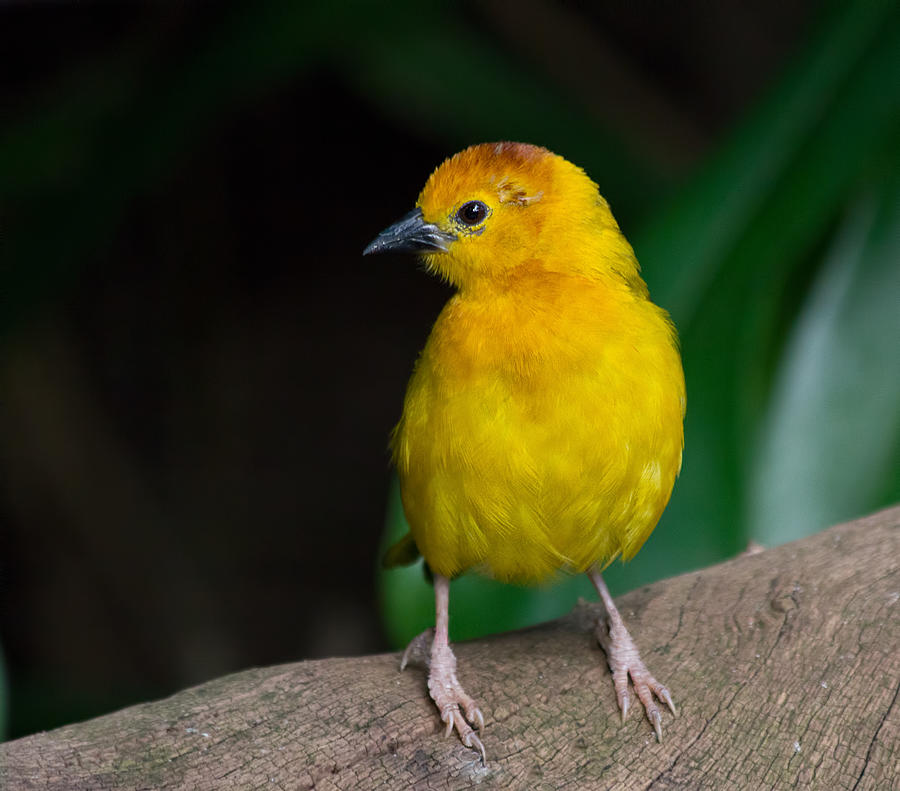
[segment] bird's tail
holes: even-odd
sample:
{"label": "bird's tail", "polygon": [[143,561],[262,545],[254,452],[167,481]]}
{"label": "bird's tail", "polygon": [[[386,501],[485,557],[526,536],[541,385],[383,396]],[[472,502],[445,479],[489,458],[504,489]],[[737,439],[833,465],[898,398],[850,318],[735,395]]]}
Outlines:
{"label": "bird's tail", "polygon": [[382,559],[382,567],[387,568],[409,565],[416,561],[420,555],[419,551],[411,534],[407,533],[398,541],[391,546],[385,553]]}

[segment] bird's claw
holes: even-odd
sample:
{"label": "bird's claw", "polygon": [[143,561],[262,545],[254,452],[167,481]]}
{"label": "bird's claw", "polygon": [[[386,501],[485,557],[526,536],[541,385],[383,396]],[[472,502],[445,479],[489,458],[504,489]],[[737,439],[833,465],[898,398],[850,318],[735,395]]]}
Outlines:
{"label": "bird's claw", "polygon": [[631,698],[626,688],[623,695],[619,697],[619,705],[621,712],[621,718],[623,724],[627,717],[631,703]]}
{"label": "bird's claw", "polygon": [[477,719],[478,723],[477,727],[480,732],[483,732],[485,728],[484,720],[481,710],[475,707],[474,713],[475,719]]}
{"label": "bird's claw", "polygon": [[479,737],[473,732],[463,739],[463,743],[467,748],[477,749],[480,753],[482,766],[486,766],[486,755],[484,746]]}
{"label": "bird's claw", "polygon": [[483,733],[485,728],[484,717],[474,700],[467,695],[456,676],[456,659],[449,645],[434,647],[435,629],[429,628],[411,640],[401,657],[400,670],[404,670],[408,664],[421,664],[429,668],[428,681],[429,694],[439,710],[441,719],[445,726],[445,737],[450,735],[455,728],[464,746],[478,750],[483,766],[486,762],[486,755],[483,743],[472,727]]}
{"label": "bird's claw", "polygon": [[469,697],[458,680],[455,673],[456,661],[451,649],[447,646],[432,652],[429,670],[428,685],[429,693],[438,709],[442,720],[445,724],[445,736],[449,736],[455,728],[464,746],[479,750],[483,764],[487,761],[483,744],[472,726],[483,732],[485,727],[483,715],[473,699]]}
{"label": "bird's claw", "polygon": [[661,742],[662,738],[661,715],[657,707],[653,706],[649,712],[648,710],[648,716],[653,726],[658,742]]}
{"label": "bird's claw", "polygon": [[598,623],[596,634],[599,643],[607,655],[607,660],[612,672],[614,685],[623,723],[627,715],[632,701],[628,687],[629,676],[636,696],[643,706],[659,742],[662,740],[662,719],[660,710],[654,699],[654,696],[667,705],[672,714],[677,716],[677,711],[669,690],[652,676],[641,659],[637,649],[623,624],[610,623],[604,618]]}
{"label": "bird's claw", "polygon": [[674,703],[668,690],[649,673],[643,663],[638,660],[640,664],[629,666],[628,673],[631,677],[637,695],[644,707],[648,718],[653,726],[658,742],[662,741],[661,711],[654,700],[654,696],[667,705],[673,715],[677,715]]}
{"label": "bird's claw", "polygon": [[677,716],[677,710],[670,694],[667,688],[661,687],[656,693],[667,705],[674,717]]}
{"label": "bird's claw", "polygon": [[449,736],[455,728],[464,746],[478,750],[481,756],[482,764],[486,764],[486,755],[484,745],[473,729],[472,724],[482,733],[484,729],[484,720],[481,711],[473,705],[465,709],[465,716],[460,710],[459,703],[452,703],[441,710],[441,717],[446,726],[444,736]]}

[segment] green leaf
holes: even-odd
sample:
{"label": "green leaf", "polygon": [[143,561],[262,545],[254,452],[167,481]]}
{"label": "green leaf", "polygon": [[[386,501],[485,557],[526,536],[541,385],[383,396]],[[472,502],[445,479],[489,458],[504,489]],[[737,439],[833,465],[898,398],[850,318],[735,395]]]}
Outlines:
{"label": "green leaf", "polygon": [[[822,89],[814,65],[835,72],[814,118],[808,118],[800,140],[791,136],[789,150],[779,157],[760,142],[758,155],[742,159],[737,153],[747,148],[745,132],[712,164],[714,178],[700,173],[697,187],[688,189],[684,200],[702,216],[701,203],[707,203],[708,226],[689,220],[690,213],[677,206],[651,226],[651,255],[657,256],[654,271],[681,271],[691,284],[689,291],[671,290],[682,340],[688,399],[684,467],[672,500],[660,524],[636,562],[616,580],[626,586],[645,580],[630,570],[648,563],[660,570],[668,560],[669,574],[710,563],[740,551],[751,536],[747,525],[748,473],[757,427],[764,411],[773,363],[781,354],[779,331],[784,321],[782,311],[794,311],[789,283],[802,276],[858,182],[881,161],[884,152],[896,146],[898,91],[884,91],[885,82],[900,85],[900,27],[889,23],[897,14],[880,3],[860,11],[857,5],[846,8],[817,39],[819,47],[842,48],[846,61],[840,69],[814,47],[798,68],[819,96]],[[791,113],[809,114],[809,103],[781,87],[774,92],[780,103],[764,102],[760,119],[751,117],[747,127],[765,140],[785,141],[782,130],[799,126],[784,121]],[[728,197],[712,189],[722,178],[736,191],[759,186],[754,170],[768,169],[767,188],[750,203],[735,199],[741,210],[719,206]],[[720,239],[719,220],[729,224],[727,245]],[[669,246],[663,249],[659,228],[670,228]],[[766,167],[773,157],[780,163],[776,174]],[[793,76],[787,81],[799,92],[803,84]],[[635,247],[645,263],[646,251],[641,240]],[[701,253],[695,254],[687,237],[696,242]],[[647,273],[655,297],[660,291]],[[848,40],[847,29],[857,33]]]}
{"label": "green leaf", "polygon": [[796,322],[779,365],[773,394],[761,430],[762,436],[751,478],[750,527],[752,536],[766,545],[794,539],[867,511],[888,492],[897,493],[899,475],[892,463],[900,446],[900,252],[900,191],[877,195],[867,191],[851,205]]}
{"label": "green leaf", "polygon": [[[736,130],[728,142],[674,198],[669,206],[657,214],[637,236],[635,246],[655,298],[671,312],[677,324],[691,320],[700,308],[699,304],[760,213],[782,187],[782,179],[820,129],[832,117],[842,115],[840,91],[852,93],[858,64],[879,40],[896,41],[896,7],[886,0],[841,4],[822,25],[760,105]],[[896,76],[896,50],[888,55],[888,72],[881,75],[881,89]],[[881,102],[896,105],[896,91],[879,90]],[[812,173],[811,188],[825,172]],[[867,86],[866,97],[878,101]]]}

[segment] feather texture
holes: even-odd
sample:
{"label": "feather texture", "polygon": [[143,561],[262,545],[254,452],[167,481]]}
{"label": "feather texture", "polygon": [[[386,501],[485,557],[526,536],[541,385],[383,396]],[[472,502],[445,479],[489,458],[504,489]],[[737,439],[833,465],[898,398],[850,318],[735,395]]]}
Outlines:
{"label": "feather texture", "polygon": [[[424,220],[456,238],[445,251],[424,256],[426,265],[458,288],[442,311],[417,362],[391,444],[412,539],[434,572],[449,578],[473,568],[507,581],[536,582],[560,569],[583,571],[634,555],[651,533],[668,501],[681,464],[685,402],[684,381],[674,328],[665,312],[651,303],[636,258],[595,185],[580,168],[544,149],[517,143],[477,145],[444,162],[430,177],[417,202]],[[490,213],[479,227],[469,228],[459,218],[460,207],[471,201],[483,201]],[[394,561],[412,558],[407,539],[404,552],[394,551]]]}

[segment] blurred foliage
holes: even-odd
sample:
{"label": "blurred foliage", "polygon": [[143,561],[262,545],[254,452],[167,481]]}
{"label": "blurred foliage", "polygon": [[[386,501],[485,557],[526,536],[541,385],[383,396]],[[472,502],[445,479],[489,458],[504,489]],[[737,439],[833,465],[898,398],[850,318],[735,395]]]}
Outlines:
{"label": "blurred foliage", "polygon": [[[664,180],[639,171],[640,190],[630,191],[626,174],[634,165],[575,112],[567,112],[559,129],[549,108],[540,114],[543,128],[535,128],[528,100],[513,92],[503,110],[509,127],[485,126],[481,118],[492,118],[493,90],[479,107],[471,95],[442,94],[443,109],[469,141],[502,137],[540,141],[583,166],[598,179],[615,209],[640,197],[648,210],[632,239],[655,301],[670,310],[680,331],[688,393],[684,467],[671,502],[653,536],[631,565],[613,565],[604,575],[615,592],[731,557],[753,540],[773,546],[888,504],[900,497],[900,365],[900,194],[899,190],[900,28],[896,4],[865,1],[834,6],[779,81],[702,167],[663,205]],[[569,579],[547,589],[523,590],[469,575],[452,583],[451,632],[456,639],[522,626],[562,614],[591,589],[586,579]],[[381,599],[390,637],[398,647],[433,622],[432,595],[419,566],[380,574]],[[499,87],[515,71],[461,35],[443,40],[444,60],[475,63],[483,78]],[[407,530],[396,491],[388,509],[385,546]]]}
{"label": "blurred foliage", "polygon": [[[127,198],[174,169],[185,154],[222,117],[320,65],[329,65],[374,102],[373,112],[395,115],[412,129],[460,139],[528,139],[563,151],[593,172],[603,172],[606,188],[617,197],[619,212],[640,206],[649,194],[659,194],[663,177],[630,152],[629,142],[591,124],[586,111],[560,98],[540,74],[502,58],[488,37],[461,22],[453,3],[395,3],[388,15],[379,3],[351,0],[334,6],[277,1],[249,6],[241,3],[228,11],[214,33],[168,70],[153,73],[147,67],[157,42],[152,37],[128,41],[119,51],[77,71],[47,99],[46,108],[0,130],[0,159],[5,177],[0,184],[0,203],[7,203],[18,232],[5,242],[7,297],[0,319],[2,333],[35,303],[52,297],[70,284],[84,258],[129,207]],[[479,84],[478,95],[443,90],[450,72],[459,84]],[[59,218],[53,234],[43,232],[47,215]]]}

